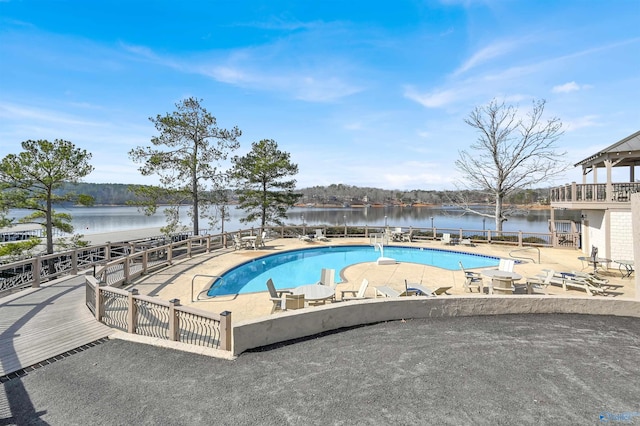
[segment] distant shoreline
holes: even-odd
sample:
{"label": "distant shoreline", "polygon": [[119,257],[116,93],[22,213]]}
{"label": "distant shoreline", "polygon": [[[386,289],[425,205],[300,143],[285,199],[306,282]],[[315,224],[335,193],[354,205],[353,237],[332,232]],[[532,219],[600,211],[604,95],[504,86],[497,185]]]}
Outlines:
{"label": "distant shoreline", "polygon": [[[303,208],[384,208],[389,207],[398,208],[436,208],[446,206],[443,204],[435,204],[417,203],[409,205],[407,204],[403,205],[399,204],[384,204],[376,203],[367,205],[361,204],[351,204],[347,205],[339,204],[317,204],[310,203],[306,204],[296,204],[292,207]],[[525,210],[549,210],[552,208],[548,205],[539,205],[505,205],[505,207],[516,207]],[[492,206],[487,204],[471,204],[471,206],[483,207]]]}

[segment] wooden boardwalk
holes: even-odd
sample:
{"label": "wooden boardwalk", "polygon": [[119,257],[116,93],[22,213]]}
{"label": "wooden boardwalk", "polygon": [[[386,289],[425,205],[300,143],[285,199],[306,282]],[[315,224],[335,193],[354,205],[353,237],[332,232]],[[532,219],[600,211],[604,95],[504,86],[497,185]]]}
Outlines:
{"label": "wooden boardwalk", "polygon": [[113,333],[112,329],[98,322],[85,305],[85,276],[75,276],[61,279],[45,287],[26,290],[0,299],[0,377],[34,365],[105,337]]}

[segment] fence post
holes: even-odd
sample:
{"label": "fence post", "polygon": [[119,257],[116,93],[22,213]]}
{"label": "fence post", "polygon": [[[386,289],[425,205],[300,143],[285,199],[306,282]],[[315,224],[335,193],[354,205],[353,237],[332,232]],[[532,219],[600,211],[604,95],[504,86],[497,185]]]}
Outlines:
{"label": "fence post", "polygon": [[36,288],[40,287],[41,277],[41,265],[40,256],[36,256],[32,262],[32,271],[33,277],[32,288]]}
{"label": "fence post", "polygon": [[146,274],[148,267],[148,249],[143,251],[142,260],[142,274]]}
{"label": "fence post", "polygon": [[370,237],[368,235],[368,225],[365,225],[365,238],[366,238]]}
{"label": "fence post", "polygon": [[111,242],[107,241],[109,242],[106,242],[105,253],[104,257],[106,258],[104,260],[108,262],[110,260],[111,254]]}
{"label": "fence post", "polygon": [[523,246],[523,235],[522,231],[518,231],[518,246],[521,247]]}
{"label": "fence post", "polygon": [[232,351],[231,344],[232,331],[231,322],[231,311],[225,311],[220,314],[221,318],[220,323],[220,350]]}
{"label": "fence post", "polygon": [[104,299],[100,290],[100,283],[96,281],[96,285],[95,289],[96,293],[95,297],[96,301],[95,312],[96,320],[101,323],[101,319],[104,313]]}
{"label": "fence post", "polygon": [[127,256],[125,256],[123,260],[123,267],[124,283],[129,283],[130,270],[129,257]]}
{"label": "fence post", "polygon": [[179,341],[179,318],[175,308],[180,305],[180,299],[173,299],[169,301],[170,306],[169,307],[169,340],[174,341]]}
{"label": "fence post", "polygon": [[[211,235],[208,235],[204,238],[206,238],[206,250],[207,252],[211,252]],[[227,234],[223,235],[223,247],[226,247],[226,235]]]}
{"label": "fence post", "polygon": [[487,242],[490,243],[491,243],[491,230],[487,230]]}
{"label": "fence post", "polygon": [[187,257],[191,257],[192,251],[192,239],[188,239],[190,240],[187,240]]}
{"label": "fence post", "polygon": [[172,256],[173,248],[173,244],[172,242],[168,245],[167,252],[167,261],[170,266],[172,263]]}
{"label": "fence post", "polygon": [[72,259],[71,270],[71,274],[73,275],[77,275],[78,273],[78,250],[74,249],[71,254]]}
{"label": "fence post", "polygon": [[138,289],[132,289],[128,295],[128,302],[127,325],[127,332],[132,334],[136,334],[137,324],[137,307],[134,296],[138,295]]}

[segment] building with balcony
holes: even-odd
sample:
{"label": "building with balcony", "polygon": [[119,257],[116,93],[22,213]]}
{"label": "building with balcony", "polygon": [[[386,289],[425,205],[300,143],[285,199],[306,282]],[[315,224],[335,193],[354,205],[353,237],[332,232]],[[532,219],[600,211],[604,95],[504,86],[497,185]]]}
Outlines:
{"label": "building with balcony", "polygon": [[[632,224],[631,195],[640,191],[640,185],[635,178],[635,166],[640,164],[640,130],[574,165],[582,167],[582,182],[555,187],[550,189],[551,217],[553,223],[555,210],[563,209],[580,210],[582,219],[581,227],[582,251],[589,255],[592,246],[598,247],[598,257],[615,260],[634,259]],[[612,178],[614,169],[628,169],[628,180],[623,182],[614,182]],[[586,182],[592,179],[592,183]]]}

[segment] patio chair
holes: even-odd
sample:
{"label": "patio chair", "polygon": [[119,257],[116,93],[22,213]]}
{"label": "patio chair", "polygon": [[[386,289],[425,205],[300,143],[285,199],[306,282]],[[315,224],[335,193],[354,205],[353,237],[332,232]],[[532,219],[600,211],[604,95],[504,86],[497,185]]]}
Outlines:
{"label": "patio chair", "polygon": [[476,272],[466,271],[461,261],[459,265],[465,276],[464,288],[472,293],[474,288],[480,292],[483,287],[483,280],[481,274]]}
{"label": "patio chair", "polygon": [[548,288],[551,283],[550,281],[551,277],[547,274],[538,274],[531,277],[526,278],[527,291],[532,294],[533,292],[533,288],[541,288],[545,295],[548,295]]}
{"label": "patio chair", "polygon": [[272,314],[277,310],[286,310],[286,300],[284,295],[288,294],[292,294],[292,291],[288,290],[276,290],[275,286],[271,278],[268,279],[266,284],[270,295],[270,299],[273,303],[271,312]]}
{"label": "patio chair", "polygon": [[516,262],[512,259],[505,259],[501,258],[499,262],[498,270],[508,272],[513,272],[515,263]]}
{"label": "patio chair", "polygon": [[261,234],[262,242],[262,247],[265,247],[265,242],[271,239],[272,238],[268,238],[268,232],[265,230],[263,230]]}
{"label": "patio chair", "polygon": [[565,278],[564,274],[556,272],[555,270],[551,269],[542,269],[543,273],[547,274],[547,276],[549,284],[562,286],[563,289],[566,290],[565,282]]}
{"label": "patio chair", "polygon": [[265,247],[265,245],[262,238],[262,234],[258,233],[260,234],[257,234],[255,239],[251,242],[251,245],[254,250],[257,250],[260,246],[260,248]]}
{"label": "patio chair", "polygon": [[[366,299],[365,294],[366,290],[368,286],[368,280],[364,278],[358,290],[341,290],[341,300],[345,301],[352,300],[357,300]],[[351,296],[346,296],[344,295],[351,292]]]}
{"label": "patio chair", "polygon": [[[331,269],[323,268],[321,271],[321,276],[320,281],[316,284],[327,286],[335,290],[336,286],[335,277],[335,270]],[[332,298],[332,301],[335,301],[335,292]]]}
{"label": "patio chair", "polygon": [[246,243],[245,242],[241,240],[241,237],[239,233],[234,233],[233,236],[234,250],[237,250],[246,247]]}
{"label": "patio chair", "polygon": [[324,237],[323,230],[321,229],[316,229],[315,232],[315,240],[322,241],[329,241],[329,240],[325,235]]}
{"label": "patio chair", "polygon": [[401,241],[404,242],[412,242],[412,239],[413,229],[410,229],[408,233],[403,233],[401,237]]}
{"label": "patio chair", "polygon": [[451,289],[451,286],[445,286],[439,287],[433,290],[422,285],[423,284],[409,283],[405,279],[405,287],[407,292],[413,291],[418,295],[431,296],[435,296],[444,294],[448,295],[447,291]]}
{"label": "patio chair", "polygon": [[401,292],[392,288],[388,286],[378,286],[374,287],[375,291],[375,297],[381,296],[384,297],[397,297],[415,295],[417,294],[417,291],[405,290]]}
{"label": "patio chair", "polygon": [[442,244],[448,245],[452,245],[453,243],[453,242],[449,233],[443,233],[441,240]]}

